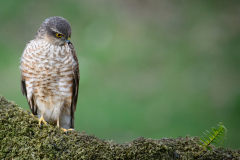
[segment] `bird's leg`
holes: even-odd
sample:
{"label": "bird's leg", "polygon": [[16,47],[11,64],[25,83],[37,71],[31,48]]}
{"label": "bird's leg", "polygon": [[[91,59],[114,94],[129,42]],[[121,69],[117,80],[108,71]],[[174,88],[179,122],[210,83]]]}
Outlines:
{"label": "bird's leg", "polygon": [[43,113],[41,113],[41,118],[39,119],[39,123],[40,127],[43,121],[44,124],[48,124],[47,123],[44,119],[43,117]]}
{"label": "bird's leg", "polygon": [[58,116],[57,121],[57,126],[60,128],[62,129],[60,130],[64,130],[62,131],[67,132],[67,130],[65,129],[60,127],[60,121]]}
{"label": "bird's leg", "polygon": [[62,128],[60,129],[67,133],[67,131],[73,131],[75,130],[71,128],[69,129],[65,129],[61,127],[60,126],[59,121],[59,116],[57,119],[57,125],[58,127]]}
{"label": "bird's leg", "polygon": [[57,126],[60,127],[59,120],[59,116],[57,119]]}

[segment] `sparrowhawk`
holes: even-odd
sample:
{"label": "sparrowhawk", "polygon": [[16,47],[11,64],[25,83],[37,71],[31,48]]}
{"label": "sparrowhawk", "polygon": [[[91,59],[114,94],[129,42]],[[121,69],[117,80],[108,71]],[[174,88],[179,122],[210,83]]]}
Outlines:
{"label": "sparrowhawk", "polygon": [[74,128],[74,114],[77,105],[79,82],[79,66],[77,56],[73,45],[70,41],[71,35],[71,27],[67,20],[61,17],[50,17],[43,22],[35,36],[35,38],[27,43],[21,58],[21,64],[20,68],[21,74],[21,86],[22,94],[27,97],[28,104],[33,114],[38,116],[40,119],[39,123],[47,121],[51,122],[60,127],[67,129]]}

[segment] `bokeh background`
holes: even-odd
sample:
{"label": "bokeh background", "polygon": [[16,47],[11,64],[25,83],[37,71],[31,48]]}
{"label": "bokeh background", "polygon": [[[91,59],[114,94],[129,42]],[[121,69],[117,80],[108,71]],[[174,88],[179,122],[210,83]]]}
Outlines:
{"label": "bokeh background", "polygon": [[11,0],[5,1],[1,0],[0,6],[0,93],[8,99],[15,101],[22,108],[29,109],[26,98],[22,96],[20,86],[20,73],[19,68],[21,55],[27,42],[32,39],[43,21],[47,18],[53,16],[62,16],[68,20],[72,28],[72,42],[78,55],[80,66],[80,82],[79,99],[76,114],[75,129],[92,134],[102,139],[111,140],[122,143],[141,137],[157,139],[190,135],[191,136],[202,136],[204,131],[216,127],[218,122],[222,122],[229,131],[223,147],[240,148],[240,24],[240,1],[203,1],[153,0],[149,1],[141,0],[121,1],[101,0],[37,1],[27,0],[17,1]]}

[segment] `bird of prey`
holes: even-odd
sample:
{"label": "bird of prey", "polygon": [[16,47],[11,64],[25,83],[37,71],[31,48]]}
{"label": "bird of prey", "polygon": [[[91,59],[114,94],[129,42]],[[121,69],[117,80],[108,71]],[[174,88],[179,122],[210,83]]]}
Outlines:
{"label": "bird of prey", "polygon": [[28,42],[21,57],[21,64],[20,68],[21,74],[21,86],[22,94],[27,97],[28,104],[33,114],[38,116],[39,120],[39,124],[48,122],[52,122],[56,125],[66,130],[74,128],[74,113],[76,109],[78,96],[79,80],[79,66],[77,56],[72,43],[70,42],[71,34],[71,27],[67,20],[61,17],[50,17],[43,22],[36,34],[34,39]]}

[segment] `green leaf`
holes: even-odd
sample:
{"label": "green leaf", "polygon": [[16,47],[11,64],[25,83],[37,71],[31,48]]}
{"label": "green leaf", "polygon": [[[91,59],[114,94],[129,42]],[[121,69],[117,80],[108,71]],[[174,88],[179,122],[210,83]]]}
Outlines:
{"label": "green leaf", "polygon": [[226,136],[227,129],[225,127],[222,122],[218,123],[219,128],[217,129],[213,127],[212,126],[212,131],[214,132],[211,132],[207,130],[205,131],[208,133],[203,132],[206,136],[200,139],[203,143],[204,144],[199,144],[203,146],[203,150],[197,154],[196,158],[197,157],[202,153],[202,152],[205,148],[209,150],[213,150],[208,146],[212,143],[217,144],[219,141],[222,145],[224,143],[224,139]]}
{"label": "green leaf", "polygon": [[207,146],[206,148],[211,151],[212,151],[211,147]]}

